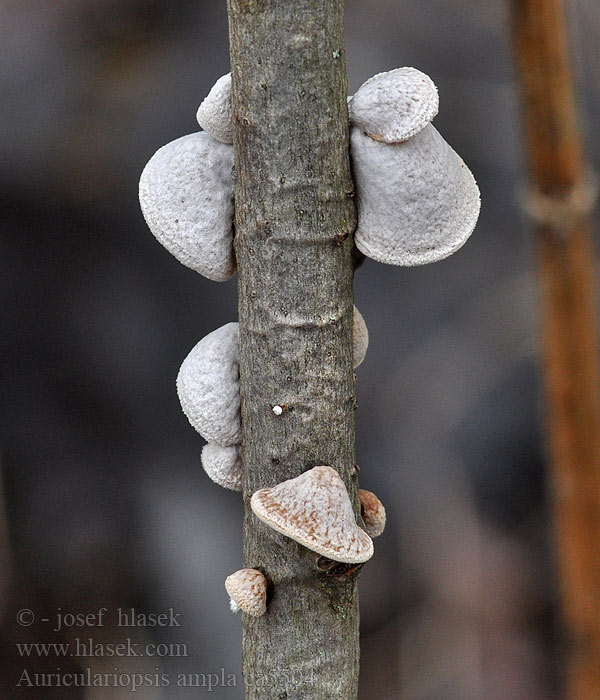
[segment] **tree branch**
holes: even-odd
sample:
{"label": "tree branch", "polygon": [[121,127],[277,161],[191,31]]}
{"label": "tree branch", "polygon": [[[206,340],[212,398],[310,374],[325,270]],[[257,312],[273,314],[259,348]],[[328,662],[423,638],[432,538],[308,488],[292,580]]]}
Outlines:
{"label": "tree branch", "polygon": [[[287,698],[351,700],[356,697],[358,670],[358,621],[357,572],[338,577],[317,567],[318,556],[263,526],[249,509],[249,498],[257,489],[287,480],[318,464],[332,465],[344,479],[358,514],[357,486],[354,465],[354,380],[352,368],[352,307],[354,204],[349,162],[342,0],[228,0],[233,88],[236,183],[235,199],[236,251],[239,279],[240,367],[242,404],[245,518],[244,529],[245,566],[261,569],[271,583],[268,612],[260,618],[244,617],[244,670],[247,699],[265,700]],[[278,417],[271,409],[277,404],[285,409]]]}

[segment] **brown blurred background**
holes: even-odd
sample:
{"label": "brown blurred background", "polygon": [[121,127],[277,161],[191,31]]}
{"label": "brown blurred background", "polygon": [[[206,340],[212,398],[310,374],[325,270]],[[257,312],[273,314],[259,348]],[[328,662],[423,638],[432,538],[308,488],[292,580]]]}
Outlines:
{"label": "brown blurred background", "polygon": [[[23,673],[149,673],[153,678],[135,694],[143,699],[241,699],[240,619],[229,612],[223,579],[241,565],[241,498],[214,485],[200,469],[202,442],[180,411],[174,385],[179,364],[201,336],[236,318],[236,280],[215,284],[182,266],[151,237],[138,207],[137,184],[142,167],[160,145],[197,129],[195,109],[218,77],[229,70],[225,1],[5,0],[0,3],[0,282],[2,289],[0,495],[0,698],[110,700],[131,697],[131,687],[83,688],[18,686]],[[510,54],[506,3],[489,0],[347,0],[347,61],[350,93],[374,73],[409,64],[429,74],[439,88],[441,107],[434,124],[473,170],[482,191],[482,216],[473,237],[459,253],[442,263],[413,269],[387,267],[368,260],[356,273],[355,298],[370,330],[371,347],[358,373],[357,450],[362,486],[378,493],[388,509],[388,526],[362,576],[362,700],[549,700],[560,697],[562,646],[557,613],[555,564],[546,504],[537,351],[537,297],[531,236],[516,199],[525,177],[518,104]],[[600,5],[594,0],[568,2],[572,49],[588,151],[598,170],[600,97]],[[189,656],[62,658],[35,650],[25,659],[16,643],[69,642],[78,637],[104,643],[185,643]],[[113,624],[118,607],[154,614],[174,608],[182,627],[117,628]],[[95,613],[106,606],[109,624],[54,630],[57,612]],[[221,674],[237,675],[236,687],[177,687],[177,674]],[[17,613],[26,608],[36,615],[32,625],[17,624]],[[164,673],[171,679],[167,688],[155,676]]]}

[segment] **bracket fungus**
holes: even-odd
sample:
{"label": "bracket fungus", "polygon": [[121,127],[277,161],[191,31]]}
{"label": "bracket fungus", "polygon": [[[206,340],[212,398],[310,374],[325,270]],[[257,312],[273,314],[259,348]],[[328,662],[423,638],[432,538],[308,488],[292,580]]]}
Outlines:
{"label": "bracket fungus", "polygon": [[[239,361],[239,327],[237,323],[229,323],[204,337],[191,351],[182,363],[177,379],[177,391],[182,409],[192,426],[208,443],[202,450],[202,465],[209,478],[220,486],[235,491],[242,491],[242,465],[241,454],[242,430],[240,414]],[[353,364],[355,368],[363,361],[369,342],[369,332],[360,311],[354,306],[353,327]],[[287,408],[287,404],[281,405],[277,404],[271,408],[276,417],[282,415]]]}
{"label": "bracket fungus", "polygon": [[232,611],[236,612],[239,609],[248,614],[254,616],[262,616],[266,611],[267,587],[267,581],[264,575],[260,571],[253,569],[246,568],[238,571],[226,578],[225,583],[225,587],[230,597]]}
{"label": "bracket fungus", "polygon": [[239,377],[239,332],[237,323],[229,323],[208,334],[195,346],[182,363],[177,379],[177,390],[182,409],[192,426],[209,442],[214,442],[224,447],[241,444],[240,396]]}
{"label": "bracket fungus", "polygon": [[366,531],[371,538],[375,538],[382,534],[385,528],[386,520],[386,512],[384,506],[374,493],[360,488],[359,495],[361,506],[361,514]]}
{"label": "bracket fungus", "polygon": [[215,281],[225,281],[233,275],[236,268],[233,245],[233,147],[218,141],[204,131],[184,136],[169,143],[158,150],[143,169],[139,185],[139,200],[146,223],[157,240],[184,265]]}
{"label": "bracket fungus", "polygon": [[196,116],[198,125],[216,139],[224,143],[233,144],[233,130],[231,96],[231,74],[229,73],[219,78],[209,93],[198,108]]}
{"label": "bracket fungus", "polygon": [[[182,409],[191,424],[208,443],[203,449],[201,458],[203,467],[209,477],[216,483],[226,488],[237,491],[242,491],[242,463],[240,454],[241,438],[239,373],[239,327],[237,323],[230,323],[214,331],[197,343],[182,363],[177,379],[177,390]],[[353,366],[357,367],[363,360],[368,346],[368,331],[361,313],[354,306],[353,317]],[[272,411],[279,417],[287,408],[287,404],[272,406]]]}
{"label": "bracket fungus", "polygon": [[439,102],[437,88],[429,76],[412,67],[404,67],[378,74],[367,80],[349,100],[349,116],[353,125],[375,140],[390,143],[395,143],[407,140],[423,129],[438,114]]}
{"label": "bracket fungus", "polygon": [[479,214],[480,204],[479,190],[469,169],[429,122],[437,112],[437,92],[432,82],[423,74],[413,69],[398,69],[375,76],[361,86],[350,102],[351,132],[351,152],[357,199],[358,222],[355,237],[356,246],[368,257],[383,263],[407,266],[419,265],[443,259],[460,248],[473,231]]}
{"label": "bracket fungus", "polygon": [[242,491],[242,480],[243,470],[240,452],[241,450],[240,445],[224,446],[214,442],[209,442],[202,448],[201,459],[202,465],[209,478],[217,484],[225,488],[236,491]]}
{"label": "bracket fungus", "polygon": [[353,314],[353,368],[357,368],[364,360],[368,348],[369,340],[368,330],[366,324],[362,315],[354,305]]}
{"label": "bracket fungus", "polygon": [[258,490],[251,498],[251,508],[258,518],[273,529],[317,553],[332,560],[347,563],[365,563],[373,554],[373,543],[368,534],[357,525],[349,496],[344,483],[336,471],[328,466],[316,466],[297,477],[283,482],[275,486]]}

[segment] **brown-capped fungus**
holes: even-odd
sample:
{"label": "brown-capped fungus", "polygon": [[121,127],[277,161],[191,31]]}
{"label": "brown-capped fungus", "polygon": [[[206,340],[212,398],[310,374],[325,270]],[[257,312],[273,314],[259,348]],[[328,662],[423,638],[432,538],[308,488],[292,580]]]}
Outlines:
{"label": "brown-capped fungus", "polygon": [[225,583],[226,590],[231,600],[231,608],[235,613],[239,609],[252,616],[262,616],[266,611],[267,589],[267,581],[264,575],[259,571],[254,569],[246,568],[238,571],[226,578]]}
{"label": "brown-capped fungus", "polygon": [[317,466],[296,477],[269,488],[263,488],[254,493],[251,499],[251,507],[256,516],[269,527],[315,552],[334,561],[349,563],[364,563],[373,556],[373,543],[368,534],[357,525],[349,496],[344,483],[336,471],[328,466]]}
{"label": "brown-capped fungus", "polygon": [[365,529],[371,538],[379,537],[384,530],[386,522],[386,512],[384,506],[374,493],[360,488],[359,495],[361,506],[361,514]]}

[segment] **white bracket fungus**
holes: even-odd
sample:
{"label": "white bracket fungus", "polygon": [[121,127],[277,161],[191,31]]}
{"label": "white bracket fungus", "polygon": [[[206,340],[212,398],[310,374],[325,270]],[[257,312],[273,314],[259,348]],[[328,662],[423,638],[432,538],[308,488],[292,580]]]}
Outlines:
{"label": "white bracket fungus", "polygon": [[440,260],[450,255],[464,244],[476,224],[480,207],[479,190],[469,169],[429,122],[437,112],[437,93],[431,81],[415,69],[398,69],[373,77],[362,86],[350,102],[351,128],[351,152],[357,199],[358,222],[355,238],[356,245],[366,256],[383,263],[408,266],[423,264]]}
{"label": "white bracket fungus", "polygon": [[361,514],[366,532],[373,538],[378,537],[384,530],[386,522],[386,512],[384,506],[374,493],[366,490],[360,489],[359,494],[361,505]]}
{"label": "white bracket fungus", "polygon": [[225,579],[225,587],[231,599],[231,607],[233,611],[237,611],[237,608],[250,615],[255,616],[262,616],[266,611],[267,587],[267,581],[264,575],[260,571],[253,569],[241,569]]}
{"label": "white bracket fungus", "polygon": [[[196,345],[182,363],[177,380],[177,390],[183,411],[192,425],[209,443],[203,448],[201,458],[203,467],[209,477],[216,483],[226,488],[237,491],[242,491],[242,464],[240,452],[241,440],[239,377],[239,327],[237,323],[230,323],[209,334]],[[363,361],[368,345],[368,332],[363,317],[354,306],[353,325],[353,346],[354,368]],[[280,417],[287,408],[287,404],[272,406],[273,413]]]}
{"label": "white bracket fungus", "polygon": [[223,446],[213,442],[208,442],[204,447],[201,454],[201,460],[203,468],[212,481],[225,488],[236,491],[242,491],[242,482],[243,470],[239,445]]}
{"label": "white bracket fungus", "polygon": [[145,166],[139,182],[139,198],[142,211],[149,228],[158,241],[184,265],[215,281],[225,281],[234,274],[236,267],[233,247],[233,147],[218,141],[204,131],[184,136],[160,148]]}
{"label": "white bracket fungus", "polygon": [[383,263],[407,266],[423,264],[443,259],[458,250],[465,242],[473,230],[479,214],[479,192],[473,176],[460,158],[443,139],[433,126],[429,125],[417,135],[402,143],[388,144],[374,141],[357,129],[352,130],[351,139],[357,198],[358,224],[355,236],[356,245],[366,256]]}
{"label": "white bracket fungus", "polygon": [[[472,175],[461,159],[448,145],[430,123],[438,109],[437,89],[429,77],[414,68],[405,67],[378,74],[364,83],[349,101],[351,128],[351,151],[357,196],[358,224],[355,236],[356,246],[367,256],[384,263],[411,266],[443,259],[461,247],[472,232],[479,214],[479,191]],[[231,75],[227,74],[218,80],[198,109],[198,122],[207,131],[178,139],[159,150],[145,168],[140,183],[140,200],[145,217],[153,233],[181,262],[211,279],[223,282],[235,272],[232,223],[233,219],[233,127],[231,107]]]}
{"label": "white bracket fungus", "polygon": [[349,114],[351,123],[376,141],[395,143],[407,140],[423,129],[438,113],[439,101],[437,89],[432,80],[425,74],[412,67],[402,67],[384,73],[380,73],[367,80],[349,100]]}
{"label": "white bracket fungus", "polygon": [[192,350],[181,365],[177,379],[177,391],[183,411],[194,428],[209,442],[215,442],[224,447],[241,444],[242,436],[240,414],[239,359],[239,332],[237,323],[229,323],[204,337]]}
{"label": "white bracket fungus", "polygon": [[353,312],[353,368],[357,368],[363,361],[365,357],[368,348],[369,340],[368,330],[364,319],[358,309],[354,305]]}
{"label": "white bracket fungus", "polygon": [[261,489],[253,494],[250,506],[259,519],[278,532],[298,542],[309,549],[332,560],[347,563],[364,563],[373,555],[373,544],[371,538],[356,523],[350,499],[344,483],[336,471],[328,466],[317,466],[295,478],[283,482],[273,487]]}
{"label": "white bracket fungus", "polygon": [[224,143],[233,144],[233,132],[231,93],[231,74],[229,73],[218,79],[198,109],[196,115],[199,126],[216,139]]}

